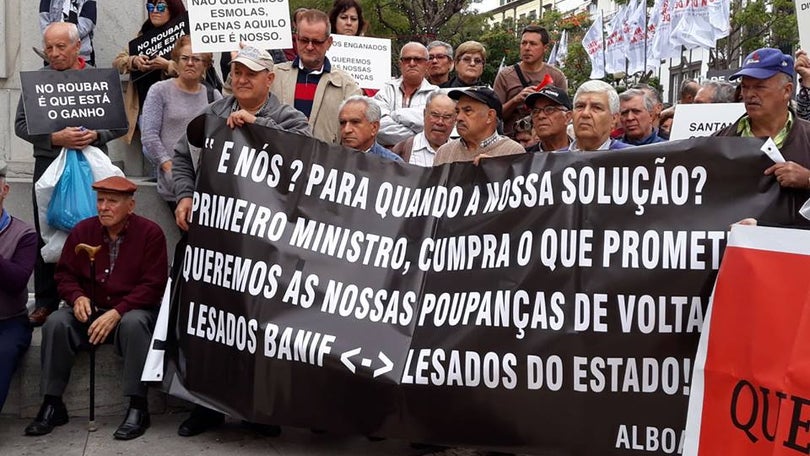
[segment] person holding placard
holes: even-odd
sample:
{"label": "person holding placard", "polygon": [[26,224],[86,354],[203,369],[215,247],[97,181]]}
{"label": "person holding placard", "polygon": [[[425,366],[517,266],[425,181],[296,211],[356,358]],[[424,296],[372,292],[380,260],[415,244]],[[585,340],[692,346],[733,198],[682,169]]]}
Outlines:
{"label": "person holding placard", "polygon": [[[210,104],[202,110],[202,114],[212,114],[224,119],[230,128],[240,128],[247,124],[255,124],[290,132],[311,136],[311,127],[305,115],[289,105],[281,103],[277,97],[269,91],[275,79],[273,59],[269,53],[251,46],[246,46],[239,50],[231,63],[231,86],[234,94]],[[175,154],[172,160],[172,173],[177,204],[175,212],[175,221],[181,230],[188,231],[192,208],[192,200],[196,179],[196,166],[187,137],[185,135],[175,144]],[[186,437],[197,435],[223,423],[225,417],[222,413],[197,405],[189,417],[178,427],[178,435]],[[273,425],[252,425],[265,435],[276,436],[281,432],[280,427]]]}
{"label": "person holding placard", "polygon": [[[63,147],[80,150],[89,145],[97,147],[106,152],[106,143],[124,134],[126,130],[89,130],[77,124],[49,134],[33,135],[28,134],[28,123],[23,103],[22,95],[18,104],[15,121],[15,135],[33,145],[34,165],[33,182],[37,181],[59,155]],[[50,63],[43,70],[54,71],[81,70],[89,66],[79,55],[81,46],[80,34],[76,25],[68,22],[54,22],[47,27],[43,36],[43,46]],[[57,309],[60,301],[54,277],[55,267],[54,263],[46,263],[38,252],[34,275],[35,279],[35,308],[29,317],[32,325],[39,326],[45,322],[49,314]],[[38,207],[35,195],[33,198],[34,223],[38,234],[41,233],[38,214]],[[39,243],[40,249],[44,244],[40,236]]]}
{"label": "person holding placard", "polygon": [[[149,89],[153,84],[166,78],[170,69],[170,61],[161,56],[135,55],[130,55],[128,49],[118,54],[113,62],[113,66],[122,74],[130,74],[130,79],[125,95],[125,107],[129,124],[129,128],[125,137],[127,144],[131,142],[136,128],[139,123],[139,115],[142,110]],[[138,33],[139,36],[165,25],[187,11],[181,0],[147,0],[145,4],[149,17],[142,25]]]}
{"label": "person holding placard", "polygon": [[352,76],[340,69],[332,66],[326,54],[332,43],[329,19],[322,11],[312,9],[299,14],[298,23],[298,32],[296,36],[298,55],[293,61],[275,66],[275,78],[271,90],[282,102],[293,106],[307,117],[312,128],[314,137],[326,142],[338,143],[339,139],[338,111],[340,103],[352,96],[362,94],[361,89]]}

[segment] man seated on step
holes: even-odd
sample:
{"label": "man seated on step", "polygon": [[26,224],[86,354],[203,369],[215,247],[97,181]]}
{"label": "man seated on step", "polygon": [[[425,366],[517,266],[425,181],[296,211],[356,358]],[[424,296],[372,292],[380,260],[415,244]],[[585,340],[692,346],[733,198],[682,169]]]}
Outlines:
{"label": "man seated on step", "polygon": [[[147,387],[140,380],[168,273],[166,241],[163,231],[157,224],[134,213],[136,184],[122,177],[114,176],[95,183],[98,215],[79,222],[69,234],[57,266],[56,279],[60,296],[69,306],[53,313],[43,326],[41,352],[41,389],[45,399],[34,421],[26,427],[24,434],[34,436],[49,434],[53,428],[68,423],[68,415],[62,396],[67,386],[76,353],[81,349],[92,349],[101,344],[112,343],[123,358],[123,393],[131,400],[124,420],[113,435],[117,440],[128,440],[141,436],[150,425],[147,403]],[[90,256],[94,256],[94,268],[90,262]]]}
{"label": "man seated on step", "polygon": [[22,356],[29,347],[31,340],[31,328],[27,318],[28,282],[32,274],[37,254],[37,235],[33,226],[9,214],[3,204],[8,195],[10,188],[6,180],[7,164],[0,159],[0,411],[2,411],[13,374]]}

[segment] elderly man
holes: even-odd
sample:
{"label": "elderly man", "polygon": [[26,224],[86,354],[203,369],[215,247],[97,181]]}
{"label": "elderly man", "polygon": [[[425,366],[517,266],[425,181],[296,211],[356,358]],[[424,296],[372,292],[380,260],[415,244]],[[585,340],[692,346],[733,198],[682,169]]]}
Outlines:
{"label": "elderly man", "polygon": [[[278,98],[269,91],[275,78],[273,58],[265,51],[247,45],[240,50],[231,63],[231,84],[234,94],[208,105],[203,111],[204,114],[213,114],[225,120],[230,128],[239,128],[247,124],[255,124],[301,134],[311,136],[311,127],[305,115],[291,106],[280,102]],[[176,145],[172,168],[177,206],[175,213],[175,221],[182,231],[188,231],[191,213],[192,199],[196,179],[195,164],[187,138],[185,135]],[[178,435],[186,437],[196,435],[221,424],[225,415],[198,405],[178,429]],[[281,433],[279,426],[266,426],[261,430],[270,437]]]}
{"label": "elderly man", "polygon": [[37,253],[37,236],[34,228],[27,223],[10,215],[3,205],[11,188],[6,180],[7,164],[0,159],[0,411],[2,411],[13,374],[21,357],[30,345],[32,332],[27,317],[28,281],[33,271]]}
{"label": "elderly man", "polygon": [[[54,312],[44,325],[42,332],[42,366],[41,385],[44,401],[35,419],[25,429],[25,435],[36,436],[50,433],[54,427],[68,423],[67,411],[61,397],[68,383],[75,354],[84,347],[114,342],[117,352],[124,358],[123,377],[123,393],[130,398],[130,404],[124,420],[113,435],[118,440],[130,440],[143,434],[150,424],[147,402],[147,387],[140,380],[168,273],[166,240],[161,229],[156,223],[134,214],[136,185],[123,177],[114,176],[97,182],[92,186],[97,192],[97,216],[80,221],[70,233],[66,241],[58,264],[56,277],[60,295],[70,306]],[[95,267],[91,269],[90,256],[94,257]]]}
{"label": "elderly man", "polygon": [[771,137],[785,159],[786,163],[777,163],[765,170],[765,175],[774,175],[783,188],[802,189],[801,196],[806,199],[810,184],[810,122],[800,119],[788,106],[794,92],[794,63],[792,57],[775,48],[762,48],[753,52],[746,57],[740,70],[730,77],[730,81],[741,78],[741,92],[747,113],[731,125],[716,133],[715,136]]}
{"label": "elderly man", "polygon": [[573,120],[575,141],[569,146],[568,151],[590,151],[623,149],[631,146],[620,141],[611,139],[610,134],[619,120],[620,103],[618,94],[612,86],[600,80],[591,80],[582,84],[575,93],[573,104]]}
{"label": "elderly man", "polygon": [[456,102],[440,91],[430,93],[424,112],[424,131],[396,144],[391,150],[401,157],[405,162],[425,167],[433,166],[436,150],[448,141],[456,121]]}
{"label": "elderly man", "polygon": [[427,79],[432,85],[441,86],[450,80],[450,73],[454,67],[454,54],[453,47],[448,43],[441,41],[433,41],[427,45],[428,55],[428,62]]}
{"label": "elderly man", "polygon": [[[118,130],[86,130],[78,124],[49,134],[33,135],[28,134],[27,120],[21,96],[18,104],[15,122],[15,134],[33,145],[34,165],[33,181],[36,182],[58,156],[63,147],[80,150],[89,145],[106,150],[106,143],[126,133],[126,129]],[[51,64],[43,70],[63,71],[68,70],[79,70],[87,67],[86,62],[79,55],[81,44],[80,36],[75,24],[64,22],[56,22],[47,26],[43,38],[44,50]],[[59,304],[59,298],[54,279],[55,264],[46,263],[38,253],[35,269],[35,309],[29,317],[34,326],[42,325],[50,313],[56,310]],[[33,197],[34,222],[37,232],[40,233],[36,198]],[[44,244],[40,237],[39,242],[40,249]]]}
{"label": "elderly man", "polygon": [[568,149],[572,141],[567,132],[567,127],[571,120],[571,114],[572,104],[566,92],[554,86],[546,86],[526,98],[526,105],[530,109],[534,131],[540,141],[536,144],[527,148],[526,152],[550,152]]}
{"label": "elderly man", "polygon": [[735,86],[729,83],[717,81],[704,81],[701,85],[694,99],[695,104],[728,103],[733,103],[735,100]]}
{"label": "elderly man", "polygon": [[543,61],[546,49],[550,38],[546,29],[536,25],[528,25],[521,31],[520,54],[520,62],[512,66],[507,67],[500,71],[496,77],[493,88],[503,105],[504,133],[511,137],[513,134],[515,121],[529,114],[525,109],[525,99],[532,93],[537,91],[537,85],[544,80],[547,75],[551,77],[554,85],[565,91],[568,89],[566,77],[559,69]]}
{"label": "elderly man", "polygon": [[361,89],[355,80],[347,73],[337,68],[333,68],[326,54],[332,43],[328,16],[320,10],[311,9],[298,14],[298,32],[296,36],[298,55],[293,61],[278,65],[275,69],[275,78],[271,90],[282,103],[292,105],[306,116],[312,126],[313,136],[323,141],[337,143],[339,126],[337,119],[338,107],[342,101],[352,96],[361,94]]}
{"label": "elderly man", "polygon": [[619,95],[620,103],[620,118],[624,133],[621,139],[623,142],[632,145],[643,145],[656,143],[665,141],[663,138],[659,137],[653,123],[656,114],[654,101],[643,91],[639,89],[630,89]]}
{"label": "elderly man", "polygon": [[685,79],[680,86],[678,104],[689,104],[694,103],[694,99],[700,86],[697,81],[690,79]]}
{"label": "elderly man", "polygon": [[340,133],[341,135],[340,144],[371,155],[394,161],[402,161],[400,156],[381,146],[377,141],[377,137],[380,127],[381,109],[372,99],[362,96],[353,96],[346,100],[340,105],[339,114]]}
{"label": "elderly man", "polygon": [[438,87],[425,80],[429,52],[426,47],[420,43],[410,42],[403,46],[400,52],[400,71],[402,76],[388,83],[375,95],[374,99],[381,107],[382,117],[380,121],[379,142],[385,146],[391,146],[423,130],[423,111],[428,95]]}
{"label": "elderly man", "polygon": [[525,149],[518,143],[509,138],[498,133],[497,128],[502,115],[502,105],[494,91],[485,87],[475,87],[471,88],[451,90],[448,95],[451,99],[458,100],[456,107],[457,117],[456,128],[461,138],[449,142],[438,148],[434,162],[434,166],[448,163],[473,161],[477,163],[481,157],[492,157],[525,153]]}

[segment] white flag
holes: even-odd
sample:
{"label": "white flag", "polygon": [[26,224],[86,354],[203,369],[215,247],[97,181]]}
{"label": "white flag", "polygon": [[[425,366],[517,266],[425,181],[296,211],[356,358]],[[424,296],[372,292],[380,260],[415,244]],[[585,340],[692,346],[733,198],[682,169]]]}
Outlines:
{"label": "white flag", "polygon": [[550,53],[548,58],[547,63],[556,66],[558,66],[557,60],[558,44],[556,41]]}
{"label": "white flag", "polygon": [[625,23],[625,18],[627,14],[627,6],[620,8],[611,20],[608,30],[605,46],[605,71],[608,73],[614,73],[625,72],[626,50],[624,35],[623,31]]}
{"label": "white flag", "polygon": [[687,49],[704,48],[715,48],[717,40],[729,35],[729,5],[728,0],[707,0],[697,1],[675,0],[672,4],[672,29],[670,43],[675,46],[684,45]]}
{"label": "white flag", "polygon": [[590,79],[602,79],[605,75],[605,54],[603,38],[603,25],[602,12],[600,10],[591,26],[583,38],[582,44],[590,60],[592,69],[591,70]]}
{"label": "white flag", "polygon": [[556,64],[559,68],[563,68],[565,64],[565,60],[567,56],[568,40],[567,31],[563,30],[559,43],[557,51],[556,60],[557,64]]}
{"label": "white flag", "polygon": [[[681,53],[681,46],[670,44],[671,26],[672,15],[671,17],[671,0],[656,0],[651,16],[650,21],[653,25],[654,31],[654,35],[650,41],[648,56],[648,62],[659,62],[664,59],[675,58],[680,59]],[[655,64],[656,69],[660,63]]]}
{"label": "white flag", "polygon": [[642,1],[638,5],[636,9],[632,14],[632,18],[628,22],[632,28],[632,32],[628,40],[627,52],[628,68],[627,73],[632,75],[636,73],[645,71],[646,67],[645,55],[646,37],[646,3]]}

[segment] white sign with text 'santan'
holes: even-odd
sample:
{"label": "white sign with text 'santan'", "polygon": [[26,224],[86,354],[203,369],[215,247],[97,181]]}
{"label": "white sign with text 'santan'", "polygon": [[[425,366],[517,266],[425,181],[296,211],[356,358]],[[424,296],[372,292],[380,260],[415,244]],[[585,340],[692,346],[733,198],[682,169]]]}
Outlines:
{"label": "white sign with text 'santan'", "polygon": [[744,103],[717,103],[715,104],[679,104],[675,106],[675,113],[670,136],[670,140],[685,139],[689,138],[710,136],[714,133],[726,127],[734,122],[745,113]]}
{"label": "white sign with text 'santan'", "polygon": [[289,4],[288,0],[188,0],[188,6],[192,44],[192,48],[195,53],[206,52],[225,52],[239,49],[240,42],[262,49],[286,49],[292,47],[292,41],[290,23]]}

